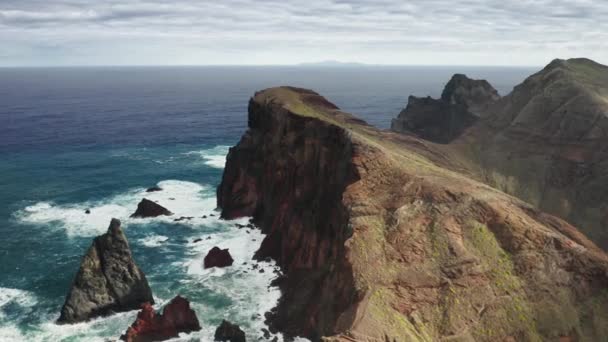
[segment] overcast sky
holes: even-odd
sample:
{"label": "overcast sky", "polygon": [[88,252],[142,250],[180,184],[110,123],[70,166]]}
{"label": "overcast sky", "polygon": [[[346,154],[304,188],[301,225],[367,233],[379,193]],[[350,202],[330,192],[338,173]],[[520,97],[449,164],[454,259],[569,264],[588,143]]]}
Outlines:
{"label": "overcast sky", "polygon": [[291,64],[329,60],[378,64],[443,65],[544,65],[554,58],[587,57],[608,64],[608,1],[602,0],[295,0],[138,0],[0,0],[0,66],[21,65],[189,65],[212,64]]}

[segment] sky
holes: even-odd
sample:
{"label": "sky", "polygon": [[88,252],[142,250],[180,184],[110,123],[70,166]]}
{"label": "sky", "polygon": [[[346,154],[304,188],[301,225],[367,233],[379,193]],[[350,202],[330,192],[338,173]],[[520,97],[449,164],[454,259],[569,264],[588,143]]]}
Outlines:
{"label": "sky", "polygon": [[546,64],[554,58],[587,57],[608,65],[608,1],[602,0],[294,0],[69,0],[0,0],[0,66],[160,65],[277,65],[306,63],[329,60],[388,65],[490,65],[537,66]]}

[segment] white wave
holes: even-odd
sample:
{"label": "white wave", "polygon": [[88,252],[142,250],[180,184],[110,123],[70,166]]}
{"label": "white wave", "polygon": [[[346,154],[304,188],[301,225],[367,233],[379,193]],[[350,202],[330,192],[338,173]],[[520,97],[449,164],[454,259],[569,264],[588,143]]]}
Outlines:
{"label": "white wave", "polygon": [[[213,220],[211,214],[218,215],[214,211],[216,206],[215,191],[212,187],[191,182],[175,180],[168,180],[157,183],[163,191],[147,192],[145,188],[136,188],[115,196],[99,200],[79,203],[61,205],[50,202],[40,202],[17,211],[14,215],[18,221],[30,224],[47,225],[64,229],[69,236],[93,236],[101,234],[106,231],[112,217],[121,219],[125,228],[130,223],[144,223],[154,221],[162,221],[170,223],[181,216],[193,218],[181,221],[180,224],[193,226],[200,225]],[[129,217],[136,209],[138,203],[144,198],[154,201],[170,210],[175,215],[142,219]],[[203,216],[208,216],[204,220]]]}
{"label": "white wave", "polygon": [[157,247],[162,245],[162,243],[167,241],[168,237],[160,235],[153,235],[138,240],[141,244],[147,247]]}
{"label": "white wave", "polygon": [[211,167],[221,169],[225,168],[226,158],[230,147],[221,145],[213,148],[197,151],[193,151],[185,153],[185,155],[198,155],[204,160],[204,164]]}
{"label": "white wave", "polygon": [[15,304],[21,307],[27,308],[35,306],[37,302],[35,295],[30,292],[18,289],[0,287],[0,319],[4,318],[4,314],[3,309],[6,305],[11,304]]}
{"label": "white wave", "polygon": [[[262,328],[267,328],[264,322],[264,314],[275,307],[280,297],[280,290],[276,287],[270,287],[271,281],[277,277],[278,268],[274,262],[257,262],[252,259],[254,254],[259,248],[264,236],[259,229],[242,228],[238,229],[235,224],[247,224],[247,218],[233,221],[223,221],[227,226],[218,233],[202,236],[200,241],[189,243],[189,259],[183,263],[187,273],[191,277],[190,281],[196,284],[203,284],[205,288],[217,294],[223,295],[232,299],[233,304],[221,313],[224,318],[236,323],[247,322],[247,326],[241,326],[249,337],[256,339],[260,336]],[[203,260],[208,251],[215,245],[223,249],[228,248],[234,262],[232,266],[224,268],[218,268],[204,269]],[[201,315],[218,315],[207,307],[199,307],[197,312]],[[277,334],[278,339],[282,341],[282,336]],[[208,339],[213,337],[209,334]]]}

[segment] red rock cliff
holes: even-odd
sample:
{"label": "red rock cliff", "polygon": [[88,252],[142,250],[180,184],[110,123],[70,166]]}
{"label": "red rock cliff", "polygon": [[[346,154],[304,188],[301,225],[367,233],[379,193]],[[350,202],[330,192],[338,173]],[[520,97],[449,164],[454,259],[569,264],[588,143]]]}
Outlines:
{"label": "red rock cliff", "polygon": [[533,209],[530,205],[467,177],[466,172],[437,146],[415,138],[378,130],[343,112],[313,91],[284,87],[265,90],[256,94],[249,104],[249,129],[238,144],[230,150],[222,182],[218,189],[218,203],[225,219],[251,215],[267,235],[258,253],[258,257],[272,256],[285,271],[286,277],[281,284],[283,296],[271,319],[272,325],[290,335],[353,341],[433,341],[444,340],[475,341],[584,339],[595,340],[607,335],[608,305],[608,257],[567,222]]}

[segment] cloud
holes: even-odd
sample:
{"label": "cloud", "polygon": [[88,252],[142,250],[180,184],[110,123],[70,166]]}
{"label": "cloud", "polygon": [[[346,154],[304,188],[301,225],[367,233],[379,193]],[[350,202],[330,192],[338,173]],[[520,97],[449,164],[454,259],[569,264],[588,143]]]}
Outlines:
{"label": "cloud", "polygon": [[608,37],[608,3],[590,0],[439,0],[309,0],[305,2],[292,0],[229,0],[217,1],[183,0],[176,1],[150,0],[119,1],[113,0],[3,0],[0,4],[0,42],[7,52],[0,56],[0,64],[85,64],[286,64],[329,59],[385,64],[542,64],[555,57],[584,55],[608,62],[608,47],[603,44]]}

